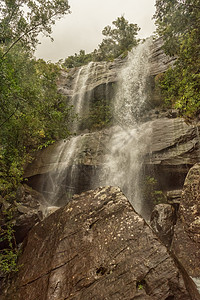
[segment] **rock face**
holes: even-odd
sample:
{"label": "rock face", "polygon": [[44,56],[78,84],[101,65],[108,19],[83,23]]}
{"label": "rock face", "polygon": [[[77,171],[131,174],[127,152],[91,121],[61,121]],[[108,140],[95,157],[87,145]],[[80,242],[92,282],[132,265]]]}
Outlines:
{"label": "rock face", "polygon": [[79,196],[74,196],[73,200],[64,207],[58,210],[32,229],[28,236],[24,250],[19,261],[21,268],[7,295],[2,296],[2,299],[28,300],[77,299],[85,300],[92,299],[103,300],[107,299],[120,300],[139,299],[144,300],[151,299],[168,300],[172,299],[176,300],[197,299],[189,295],[182,276],[166,249],[159,241],[150,228],[141,217],[137,215],[125,197],[118,188],[106,187],[84,193]]}
{"label": "rock face", "polygon": [[[163,118],[152,121],[146,122],[146,126],[151,129],[151,140],[144,158],[144,164],[146,169],[154,170],[160,184],[160,188],[164,191],[181,189],[183,185],[185,177],[190,168],[199,160],[199,145],[198,132],[200,126],[189,125],[185,123],[183,119],[179,118]],[[97,171],[102,165],[109,150],[106,145],[108,144],[110,129],[81,135],[78,137],[78,141],[74,155],[68,165],[70,167],[72,164],[79,168],[79,177],[77,180],[79,189],[75,188],[75,192],[79,193],[88,189],[94,188],[95,184],[93,181]],[[58,166],[65,169],[68,147],[63,140],[38,153],[34,162],[26,168],[25,176],[29,178],[29,184],[34,188],[38,189],[38,181],[41,189],[41,178],[51,174],[55,177]],[[59,152],[60,147],[63,147],[62,153]],[[65,176],[70,173],[70,170],[66,171]],[[62,182],[69,180],[63,178]]]}
{"label": "rock face", "polygon": [[[3,225],[5,217],[4,212],[6,210],[9,212],[10,209],[12,211],[15,234],[16,243],[18,244],[22,242],[28,233],[31,228],[38,222],[40,222],[43,218],[43,213],[45,205],[45,201],[43,196],[26,185],[22,185],[18,190],[17,195],[17,203],[10,205],[7,203],[0,203],[1,206],[0,211],[0,219]],[[4,246],[1,242],[0,244],[0,249]],[[44,206],[43,208],[42,203]]]}
{"label": "rock face", "polygon": [[[198,149],[199,147],[197,126],[187,125],[181,118],[174,118],[177,114],[165,112],[161,112],[157,108],[149,111],[149,108],[143,113],[141,122],[145,122],[146,126],[151,129],[151,143],[145,156],[145,170],[156,173],[161,189],[166,191],[182,188],[185,177],[190,167],[198,161]],[[78,136],[78,143],[76,143],[76,150],[68,163],[66,168],[66,153],[72,151],[67,148],[68,142],[61,141],[38,153],[36,158],[32,165],[28,166],[25,171],[25,177],[29,177],[29,184],[34,188],[43,193],[46,188],[46,184],[41,185],[41,182],[50,181],[55,182],[55,178],[58,177],[58,166],[66,170],[60,180],[62,187],[68,186],[70,190],[66,193],[79,193],[98,186],[95,181],[96,176],[105,161],[105,157],[110,150],[107,147],[112,127],[101,131],[82,134]],[[120,70],[126,62],[126,59],[119,58],[111,62],[92,62],[85,66],[78,68],[71,69],[63,72],[59,82],[59,86],[60,92],[67,96],[74,99],[79,95],[91,103],[105,99],[110,103],[115,93],[115,84],[119,79]],[[165,71],[174,62],[165,55],[162,49],[162,39],[157,39],[152,45],[150,61],[150,73],[151,81],[158,74]],[[152,94],[149,98],[151,103],[147,103],[147,107],[155,106],[152,99],[156,96]],[[77,174],[76,182],[69,178],[75,169]],[[77,82],[82,83],[81,87],[77,88]],[[44,192],[48,195],[49,190]],[[58,151],[62,148],[62,152]]]}
{"label": "rock face", "polygon": [[154,40],[152,47],[152,53],[150,59],[150,64],[151,66],[150,71],[151,75],[155,76],[156,75],[160,73],[166,72],[167,69],[172,65],[173,65],[176,59],[175,57],[170,57],[165,54],[162,48],[163,44],[163,42],[161,38],[157,38],[159,39]]}
{"label": "rock face", "polygon": [[[200,128],[200,124],[197,126],[186,124],[183,119],[179,118],[174,119],[162,118],[152,121],[154,122],[147,122],[146,126],[151,128],[151,144],[149,145],[148,154],[146,155],[145,164],[157,166],[159,165],[166,169],[174,168],[178,166],[180,170],[185,168],[186,173],[199,159],[199,144],[198,131]],[[107,142],[109,138],[109,129],[106,130],[80,135],[80,143],[81,145],[74,158],[78,164],[98,166],[104,161],[103,157],[109,149],[106,149]],[[28,166],[25,171],[25,176],[29,177],[49,172],[55,169],[55,165],[57,162],[57,150],[63,142],[61,141],[39,152],[33,164]],[[59,162],[60,164],[64,164],[65,155],[61,155]]]}
{"label": "rock face", "polygon": [[[85,89],[85,94],[93,92],[93,99],[102,99],[102,97],[107,97],[111,99],[113,95],[113,90],[112,85],[118,81],[118,75],[120,70],[125,63],[127,59],[123,59],[119,57],[112,62],[92,62],[87,66],[79,67],[67,70],[67,72],[63,70],[60,79],[58,83],[60,92],[65,95],[70,97],[74,95],[73,94],[74,88],[76,84],[77,76],[79,76],[82,71],[86,71],[90,69],[90,74],[87,80],[87,85]],[[153,41],[151,48],[151,55],[149,59],[150,65],[150,76],[156,76],[157,74],[165,72],[169,67],[171,65],[174,63],[175,59],[165,55],[165,54],[162,48],[163,43],[161,38]],[[81,91],[77,91],[78,93]]]}
{"label": "rock face", "polygon": [[146,157],[144,162],[147,168],[154,169],[162,190],[174,190],[181,189],[183,185],[185,177],[189,170],[193,165],[199,161],[199,140],[198,131],[200,127],[200,124],[196,125],[190,125],[185,123],[183,119],[179,118],[172,119],[166,118],[162,118],[154,121],[151,123],[152,129],[151,142],[149,148],[149,153]]}
{"label": "rock face", "polygon": [[183,191],[181,203],[180,204],[178,221],[175,227],[175,231],[172,245],[172,249],[178,259],[186,270],[189,275],[197,281],[200,277],[200,164],[196,164],[189,172],[186,178]]}
{"label": "rock face", "polygon": [[97,99],[101,99],[105,94],[106,87],[110,86],[117,81],[118,81],[118,77],[119,71],[124,64],[127,59],[122,59],[118,58],[111,62],[92,62],[87,66],[80,67],[71,69],[67,72],[63,71],[60,78],[59,83],[59,90],[61,93],[70,97],[73,96],[74,86],[75,88],[77,77],[81,71],[85,69],[90,68],[90,72],[89,76],[87,80],[87,85],[85,91],[86,94],[92,91],[93,93],[93,98]]}
{"label": "rock face", "polygon": [[150,157],[150,163],[155,165],[176,166],[190,165],[191,166],[198,161],[199,143],[198,131],[200,124],[198,126],[190,125],[186,124],[183,119],[179,118],[174,119],[162,118],[152,122],[152,133],[150,149],[151,154]]}
{"label": "rock face", "polygon": [[172,205],[166,204],[159,204],[154,207],[154,208],[151,215],[151,219],[150,224],[154,231],[160,239],[165,245],[168,249],[170,246],[172,241],[174,230],[174,226],[176,222],[176,214],[175,210]]}

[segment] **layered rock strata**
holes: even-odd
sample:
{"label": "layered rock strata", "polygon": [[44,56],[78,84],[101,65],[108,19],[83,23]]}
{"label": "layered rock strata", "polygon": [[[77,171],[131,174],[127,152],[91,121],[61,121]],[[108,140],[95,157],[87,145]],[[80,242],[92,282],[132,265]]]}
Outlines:
{"label": "layered rock strata", "polygon": [[[190,125],[185,123],[183,119],[179,118],[172,119],[166,118],[162,118],[152,121],[146,122],[146,126],[151,128],[151,140],[144,158],[144,164],[146,169],[154,170],[155,175],[159,179],[160,187],[164,190],[176,190],[182,188],[186,174],[193,165],[199,161],[199,139],[198,135],[199,125]],[[101,131],[80,135],[79,140],[79,147],[76,151],[75,155],[71,161],[71,164],[74,164],[81,169],[80,176],[80,180],[83,184],[83,190],[94,186],[92,180],[86,181],[87,178],[95,178],[95,170],[101,167],[109,150],[106,145],[107,145],[112,128]],[[58,150],[61,145],[65,143],[64,141],[60,141],[38,153],[33,163],[26,168],[25,175],[26,177],[30,178],[30,185],[32,181],[33,188],[37,188],[38,176],[55,172],[58,168],[64,168],[66,164],[66,155],[59,155]]]}
{"label": "layered rock strata", "polygon": [[[118,76],[122,67],[126,64],[127,58],[120,58],[120,57],[111,62],[91,62],[91,72],[87,80],[87,85],[85,89],[85,94],[93,92],[93,98],[100,99],[107,96],[110,99],[113,93],[111,85],[119,80]],[[175,59],[170,57],[165,54],[163,48],[162,50],[163,43],[161,38],[154,40],[151,47],[151,55],[149,59],[150,67],[150,71],[149,76],[155,77],[157,75],[164,72],[174,63]],[[71,97],[74,95],[74,88],[76,84],[77,77],[81,72],[84,67],[78,67],[62,71],[58,84],[60,92],[65,95]],[[79,91],[76,92],[79,93]]]}

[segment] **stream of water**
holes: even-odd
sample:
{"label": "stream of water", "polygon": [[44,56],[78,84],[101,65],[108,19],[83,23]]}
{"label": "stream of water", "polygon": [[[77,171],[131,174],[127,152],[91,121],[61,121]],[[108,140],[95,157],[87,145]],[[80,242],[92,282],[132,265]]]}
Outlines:
{"label": "stream of water", "polygon": [[[150,142],[151,132],[151,127],[146,128],[145,124],[141,124],[138,122],[148,100],[147,83],[149,72],[149,63],[151,39],[148,39],[145,43],[141,44],[129,53],[127,61],[120,73],[117,91],[112,103],[114,124],[109,130],[109,137],[108,142],[105,146],[106,153],[102,168],[99,172],[97,177],[99,181],[95,183],[95,186],[104,185],[108,185],[119,186],[127,197],[135,209],[144,216],[145,214],[145,207],[142,200],[141,189],[141,173],[144,153],[146,153]],[[50,173],[50,175],[43,184],[47,195],[48,201],[50,205],[58,205],[59,201],[62,197],[63,190],[62,185],[71,189],[71,194],[73,194],[73,189],[76,184],[78,159],[77,158],[83,143],[83,135],[79,135],[67,141],[61,141],[56,149],[54,155],[58,158],[52,178]],[[76,112],[79,117],[73,126],[73,131],[78,131],[80,126],[80,119],[89,111],[91,94],[88,84],[91,84],[91,79],[95,82],[96,71],[97,63],[90,62],[87,66],[81,67],[78,71],[75,79],[72,97],[72,103]],[[107,63],[101,65],[104,69],[104,74],[106,74]]]}
{"label": "stream of water", "polygon": [[138,120],[144,109],[148,98],[148,86],[149,64],[151,38],[144,43],[140,45],[129,53],[129,56],[127,62],[120,75],[120,79],[118,85],[118,90],[113,102],[114,126],[111,131],[108,146],[109,152],[106,158],[101,176],[101,185],[110,185],[119,186],[127,197],[137,212],[144,216],[146,208],[142,200],[141,185],[142,187],[141,174],[144,154],[147,153],[151,137],[151,127],[148,127],[144,124],[139,124]]}

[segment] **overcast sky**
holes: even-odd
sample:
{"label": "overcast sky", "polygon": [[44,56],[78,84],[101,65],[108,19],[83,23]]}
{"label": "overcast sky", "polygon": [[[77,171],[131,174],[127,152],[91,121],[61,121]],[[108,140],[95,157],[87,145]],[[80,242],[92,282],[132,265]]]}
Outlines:
{"label": "overcast sky", "polygon": [[131,23],[138,24],[141,29],[139,33],[139,37],[147,37],[151,35],[155,29],[154,22],[152,19],[155,9],[155,0],[68,0],[71,8],[71,14],[67,14],[64,18],[56,22],[55,26],[53,28],[53,34],[54,42],[52,42],[48,39],[43,37],[40,38],[41,43],[38,48],[35,54],[37,58],[44,58],[46,61],[51,60],[55,62],[68,56],[79,52],[81,49],[86,50],[86,53],[92,52],[98,45],[102,41],[103,37],[101,33],[104,27],[108,25],[111,25],[114,20],[122,15]]}

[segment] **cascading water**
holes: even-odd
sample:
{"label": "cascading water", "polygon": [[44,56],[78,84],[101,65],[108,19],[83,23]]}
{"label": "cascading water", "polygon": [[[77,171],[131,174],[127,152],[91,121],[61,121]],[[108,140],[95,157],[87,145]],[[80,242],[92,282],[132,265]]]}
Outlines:
{"label": "cascading water", "polygon": [[90,75],[95,73],[95,65],[97,65],[93,62],[90,62],[89,64],[80,68],[77,75],[74,86],[72,98],[72,104],[74,108],[75,113],[78,115],[78,120],[75,121],[73,125],[73,130],[76,131],[78,130],[80,125],[80,121],[83,116],[83,114],[87,114],[89,110],[89,98],[86,92],[87,89],[88,79]]}
{"label": "cascading water", "polygon": [[[130,201],[135,209],[144,216],[142,199],[140,189],[141,184],[140,179],[143,160],[143,154],[147,152],[148,142],[150,135],[151,127],[146,128],[144,124],[140,125],[138,120],[145,106],[147,98],[148,59],[150,55],[150,49],[151,39],[140,45],[129,54],[126,64],[123,68],[120,73],[117,92],[113,102],[113,112],[114,126],[108,130],[109,134],[109,142],[105,145],[106,153],[109,148],[101,175],[97,175],[101,182],[96,182],[93,187],[101,185],[112,185],[119,186]],[[49,205],[63,205],[67,200],[75,192],[75,187],[78,183],[78,174],[79,154],[82,150],[82,146],[84,143],[84,133],[65,141],[61,141],[53,154],[56,158],[55,167],[43,183],[43,190],[46,194]],[[75,110],[79,117],[73,125],[73,131],[80,131],[80,126],[82,117],[89,112],[90,102],[90,97],[92,100],[92,90],[99,79],[99,74],[107,74],[108,64],[104,63],[91,63],[79,69],[76,76],[71,101]],[[106,83],[105,88],[107,92],[108,87]],[[99,139],[98,143],[102,143]]]}
{"label": "cascading water", "polygon": [[[41,189],[47,201],[50,206],[58,205],[62,205],[62,198],[67,196],[66,191],[69,197],[73,194],[75,178],[75,170],[76,158],[79,150],[79,146],[81,142],[81,140],[79,136],[74,137],[67,141],[60,141],[55,150],[51,155],[56,156],[55,167],[53,171],[48,174],[47,178],[41,182]],[[66,184],[67,181],[67,186]]]}
{"label": "cascading water", "polygon": [[[70,198],[74,193],[78,172],[77,167],[78,162],[77,157],[81,147],[84,137],[80,135],[77,136],[65,141],[65,140],[59,142],[59,144],[52,155],[57,157],[55,164],[55,168],[41,183],[41,188],[50,206],[63,204],[63,198]],[[92,62],[87,65],[80,68],[77,73],[75,80],[72,98],[71,102],[78,117],[74,122],[71,129],[74,132],[78,132],[81,120],[82,116],[88,113],[89,109],[89,99],[87,91],[88,80],[91,74],[95,74],[95,70],[96,64]]]}
{"label": "cascading water", "polygon": [[143,160],[143,154],[147,152],[147,148],[149,143],[151,129],[150,127],[146,128],[145,124],[139,125],[138,120],[143,110],[148,97],[147,86],[147,81],[149,73],[149,65],[148,61],[150,54],[151,39],[149,39],[143,44],[141,44],[131,52],[129,54],[126,66],[123,68],[118,85],[118,90],[113,103],[113,110],[114,126],[111,131],[109,143],[107,147],[110,151],[107,156],[101,176],[101,184],[119,186],[125,194],[136,210],[138,212],[145,216],[145,210],[142,198],[140,184],[141,186],[141,172]]}

